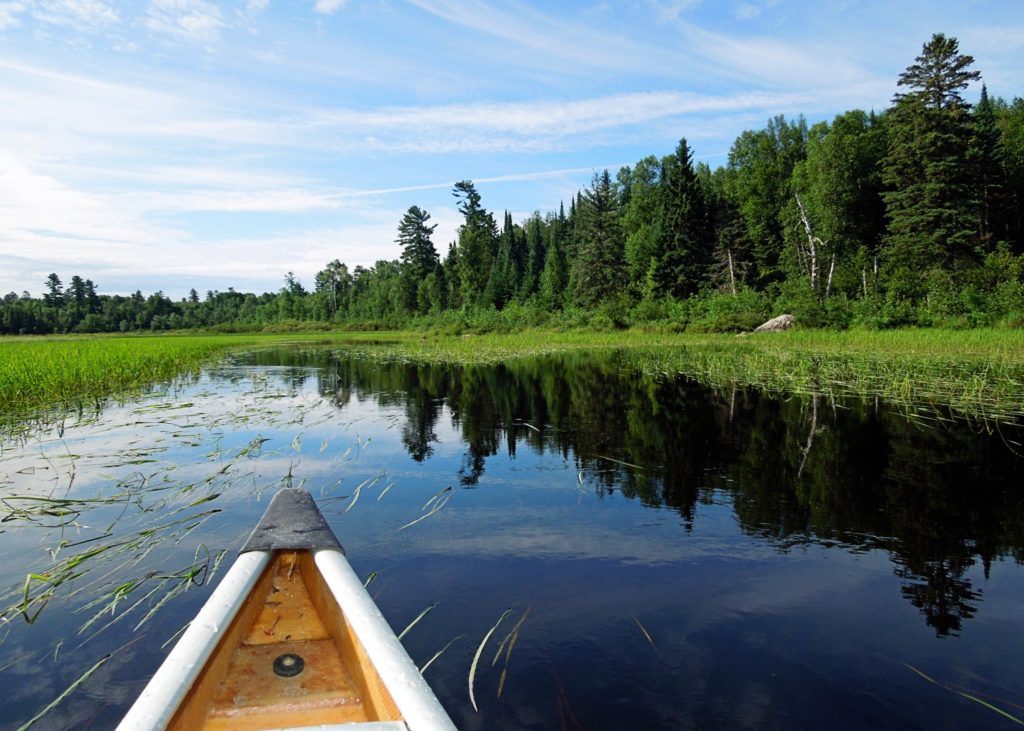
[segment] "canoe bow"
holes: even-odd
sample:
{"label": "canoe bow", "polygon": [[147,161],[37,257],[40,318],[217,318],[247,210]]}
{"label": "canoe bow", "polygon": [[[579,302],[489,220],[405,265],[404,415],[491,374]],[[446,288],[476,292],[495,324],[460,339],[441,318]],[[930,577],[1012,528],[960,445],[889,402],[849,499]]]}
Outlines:
{"label": "canoe bow", "polygon": [[161,731],[165,729],[307,729],[359,731],[454,731],[455,727],[347,561],[342,546],[306,490],[285,487],[276,494],[232,566],[119,725],[118,731]]}

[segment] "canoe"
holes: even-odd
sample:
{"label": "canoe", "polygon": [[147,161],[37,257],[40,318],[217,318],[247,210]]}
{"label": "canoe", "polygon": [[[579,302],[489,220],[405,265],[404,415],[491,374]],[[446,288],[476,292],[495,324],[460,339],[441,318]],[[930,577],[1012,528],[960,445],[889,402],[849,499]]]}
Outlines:
{"label": "canoe", "polygon": [[453,731],[455,727],[347,561],[342,547],[306,490],[289,488],[278,491],[232,566],[118,726],[119,731],[299,729],[362,731]]}

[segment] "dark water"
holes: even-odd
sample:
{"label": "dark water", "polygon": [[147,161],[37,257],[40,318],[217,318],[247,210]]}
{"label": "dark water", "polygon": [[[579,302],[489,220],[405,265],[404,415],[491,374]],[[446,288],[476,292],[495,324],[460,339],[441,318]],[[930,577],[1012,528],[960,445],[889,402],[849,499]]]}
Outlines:
{"label": "dark water", "polygon": [[[277,487],[298,484],[313,492],[348,550],[351,561],[396,631],[437,603],[402,641],[419,665],[450,643],[424,675],[461,729],[872,728],[1017,728],[994,708],[1024,719],[1024,435],[1014,426],[911,420],[880,405],[710,389],[685,379],[655,380],[626,372],[616,354],[578,354],[492,367],[425,366],[308,349],[258,352],[206,373],[193,383],[162,387],[138,403],[118,405],[4,444],[0,457],[2,587],[8,587],[0,662],[4,696],[0,728],[18,728],[106,656],[110,656],[37,724],[39,728],[111,728],[166,653],[163,645],[196,612]],[[485,651],[474,682],[479,713],[469,704],[469,663],[483,636],[511,608]],[[499,643],[520,621],[516,643],[492,663]],[[61,561],[84,555],[55,587]]]}

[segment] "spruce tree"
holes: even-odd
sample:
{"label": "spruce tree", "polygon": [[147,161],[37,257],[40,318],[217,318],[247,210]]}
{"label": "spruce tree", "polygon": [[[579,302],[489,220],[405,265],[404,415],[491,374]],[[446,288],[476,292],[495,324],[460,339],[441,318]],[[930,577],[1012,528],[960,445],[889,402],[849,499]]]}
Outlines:
{"label": "spruce tree", "polygon": [[510,301],[515,294],[518,282],[517,251],[516,231],[510,215],[506,210],[502,232],[499,242],[497,257],[492,268],[484,299],[487,304],[491,304],[500,310]]}
{"label": "spruce tree", "polygon": [[974,111],[972,129],[973,133],[969,150],[974,181],[975,195],[979,203],[979,235],[983,245],[994,241],[1007,240],[1009,236],[1009,212],[1007,208],[1007,178],[1005,169],[1006,151],[1002,145],[1001,134],[997,125],[993,106],[988,96],[987,88],[983,84],[979,101]]}
{"label": "spruce tree", "polygon": [[458,236],[458,257],[460,292],[463,305],[482,304],[496,254],[497,230],[493,217],[482,207],[479,194],[471,181],[465,180],[455,183],[453,194],[459,201],[459,211],[464,215],[464,223],[460,226]]}
{"label": "spruce tree", "polygon": [[681,139],[673,155],[667,156],[663,162],[661,176],[661,202],[659,226],[658,254],[654,278],[661,293],[682,298],[695,294],[705,282],[711,259],[712,236],[709,231],[706,201],[692,164],[692,154],[685,139]]}
{"label": "spruce tree", "polygon": [[890,115],[888,153],[884,161],[883,181],[887,189],[884,195],[889,219],[885,253],[889,270],[902,273],[900,279],[909,283],[920,280],[920,273],[936,267],[950,269],[962,267],[977,259],[978,206],[972,188],[968,152],[970,133],[969,105],[961,98],[961,91],[981,75],[969,69],[974,58],[960,53],[957,40],[935,33],[912,65],[901,74],[898,85],[908,90],[896,94]]}
{"label": "spruce tree", "polygon": [[624,249],[619,222],[619,208],[616,194],[608,171],[604,170],[601,174],[595,174],[590,188],[583,193],[576,207],[575,244],[575,256],[570,262],[570,288],[575,302],[582,306],[589,307],[597,304],[617,291],[624,291],[625,285]]}
{"label": "spruce tree", "polygon": [[565,297],[568,281],[568,272],[561,237],[554,237],[546,251],[544,268],[540,278],[538,296],[542,305],[551,310],[561,310],[565,304]]}
{"label": "spruce tree", "polygon": [[537,292],[541,275],[544,270],[546,250],[544,239],[544,222],[538,210],[527,219],[525,235],[526,253],[521,283],[518,292],[518,298],[522,301],[526,301]]}

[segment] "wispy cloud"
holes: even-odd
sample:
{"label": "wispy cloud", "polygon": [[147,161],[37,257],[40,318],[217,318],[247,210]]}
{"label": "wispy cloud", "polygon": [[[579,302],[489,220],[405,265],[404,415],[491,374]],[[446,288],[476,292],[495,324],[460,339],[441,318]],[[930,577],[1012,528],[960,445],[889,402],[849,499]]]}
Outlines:
{"label": "wispy cloud", "polygon": [[570,22],[521,3],[508,4],[502,7],[480,0],[410,0],[420,9],[452,24],[514,44],[519,48],[487,45],[492,54],[507,54],[518,65],[534,64],[549,71],[557,67],[562,74],[582,74],[599,69],[614,71],[618,73],[650,73],[651,69],[666,68],[687,69],[685,55],[674,50],[641,43],[624,35],[586,26],[577,18]]}
{"label": "wispy cloud", "polygon": [[[164,190],[126,194],[120,197],[120,208],[145,213],[181,213],[204,212],[239,213],[297,213],[343,209],[358,210],[365,206],[362,199],[383,197],[413,192],[451,189],[456,180],[380,188],[354,189],[337,189],[314,185],[237,190],[251,180],[243,173],[219,177],[223,182],[232,181],[230,190],[210,188],[181,191]],[[563,178],[592,172],[600,166],[615,170],[625,162],[605,165],[530,172],[477,178],[475,182],[479,184],[498,184]]]}
{"label": "wispy cloud", "polygon": [[73,135],[64,145],[108,146],[110,152],[153,139],[201,140],[228,150],[251,145],[321,149],[342,152],[412,153],[431,156],[456,153],[533,152],[579,149],[613,143],[628,132],[674,125],[680,129],[718,115],[742,113],[761,119],[789,110],[808,110],[858,93],[867,96],[876,91],[852,86],[815,92],[800,91],[781,94],[756,91],[719,95],[672,91],[634,92],[574,100],[538,99],[522,102],[488,102],[372,108],[291,108],[276,115],[264,108],[259,116],[245,106],[205,106],[183,95],[106,82],[0,60],[0,70],[18,71],[0,90],[0,102],[9,110],[8,125],[17,126],[12,139],[33,141],[36,147],[60,148],[62,141],[49,129],[51,120],[62,114],[77,121],[66,133]]}
{"label": "wispy cloud", "polygon": [[226,25],[219,7],[202,0],[151,0],[144,22],[145,26],[154,31],[162,33],[190,42],[208,42],[216,40]]}
{"label": "wispy cloud", "polygon": [[20,20],[18,16],[25,11],[26,7],[23,2],[0,2],[0,31],[20,24]]}
{"label": "wispy cloud", "polygon": [[316,0],[314,7],[314,11],[321,14],[332,14],[339,10],[346,4],[347,0]]}
{"label": "wispy cloud", "polygon": [[702,0],[649,0],[650,4],[661,21],[678,20],[683,13],[700,5]]}
{"label": "wispy cloud", "polygon": [[100,0],[39,0],[32,8],[33,16],[38,20],[49,24],[65,26],[82,33],[93,32],[101,28],[118,22],[119,18],[118,14],[112,6]]}

